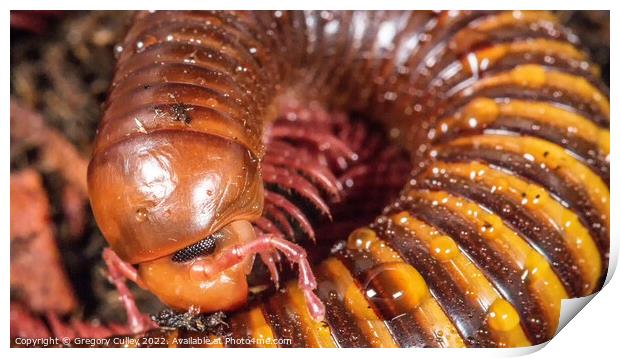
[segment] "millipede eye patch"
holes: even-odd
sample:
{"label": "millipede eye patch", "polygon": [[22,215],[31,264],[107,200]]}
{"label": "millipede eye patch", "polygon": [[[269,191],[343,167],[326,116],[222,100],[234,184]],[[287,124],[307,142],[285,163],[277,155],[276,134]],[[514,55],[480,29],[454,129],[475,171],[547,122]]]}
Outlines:
{"label": "millipede eye patch", "polygon": [[212,235],[202,240],[183,249],[176,252],[172,257],[172,261],[177,262],[186,262],[200,256],[208,255],[214,252],[216,246],[217,240],[223,237],[223,232],[217,232]]}

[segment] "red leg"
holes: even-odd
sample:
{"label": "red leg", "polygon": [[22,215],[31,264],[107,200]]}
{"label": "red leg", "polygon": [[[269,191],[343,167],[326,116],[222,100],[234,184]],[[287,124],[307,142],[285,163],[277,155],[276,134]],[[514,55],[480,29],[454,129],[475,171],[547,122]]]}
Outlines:
{"label": "red leg", "polygon": [[313,291],[317,286],[316,280],[306,256],[306,252],[303,248],[284,239],[277,237],[263,234],[257,237],[257,239],[243,245],[238,245],[226,248],[219,253],[211,260],[201,262],[192,266],[192,271],[196,274],[208,277],[212,277],[242,261],[246,257],[274,250],[278,250],[283,253],[286,258],[293,263],[297,263],[299,268],[298,283],[299,287],[302,291],[306,300],[310,314],[315,320],[319,321],[323,320],[325,312],[325,308],[323,304]]}
{"label": "red leg", "polygon": [[138,274],[135,268],[118,257],[114,251],[106,247],[103,252],[103,258],[108,270],[108,278],[113,285],[114,283],[127,315],[127,324],[130,331],[135,334],[143,332],[156,326],[148,316],[142,314],[139,310],[137,306],[133,295],[127,286],[125,281],[128,279],[140,285]]}

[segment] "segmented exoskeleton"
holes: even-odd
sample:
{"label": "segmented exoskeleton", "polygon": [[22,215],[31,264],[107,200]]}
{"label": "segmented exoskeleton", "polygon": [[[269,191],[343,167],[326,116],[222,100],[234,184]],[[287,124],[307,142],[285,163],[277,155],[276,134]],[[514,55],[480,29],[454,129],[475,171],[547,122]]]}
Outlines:
{"label": "segmented exoskeleton", "polygon": [[[281,293],[232,316],[228,345],[270,345],[274,338],[287,338],[283,346],[519,346],[542,343],[552,337],[558,325],[560,299],[588,295],[599,288],[607,270],[609,247],[609,106],[607,91],[572,33],[547,12],[531,11],[493,12],[422,12],[396,11],[314,12],[145,12],[137,14],[125,40],[89,172],[91,199],[98,223],[111,246],[124,259],[138,264],[146,285],[168,304],[181,308],[208,300],[203,309],[236,309],[244,304],[244,271],[237,266],[224,268],[235,283],[227,298],[220,290],[208,298],[168,292],[173,287],[214,276],[199,276],[218,263],[201,263],[198,275],[161,288],[169,278],[172,254],[221,230],[230,230],[232,246],[252,240],[243,224],[260,216],[263,201],[260,162],[263,155],[263,135],[284,97],[318,101],[329,107],[362,113],[383,123],[392,139],[408,150],[416,169],[400,198],[368,227],[356,230],[313,270],[318,278],[315,293],[326,308],[323,322],[308,291],[316,286],[289,283]],[[188,333],[154,331],[148,337],[163,337],[171,345]],[[225,301],[225,306],[211,305],[215,296]],[[241,343],[231,338],[262,338]],[[161,276],[148,277],[149,269]]]}

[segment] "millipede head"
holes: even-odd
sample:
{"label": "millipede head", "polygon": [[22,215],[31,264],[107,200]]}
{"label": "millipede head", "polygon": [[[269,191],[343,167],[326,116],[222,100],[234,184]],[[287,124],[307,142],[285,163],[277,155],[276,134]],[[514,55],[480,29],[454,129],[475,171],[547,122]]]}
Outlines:
{"label": "millipede head", "polygon": [[251,220],[259,216],[262,210],[263,198],[262,180],[258,168],[258,161],[248,149],[233,141],[216,136],[188,131],[159,131],[147,134],[130,136],[125,140],[96,151],[89,166],[88,179],[91,202],[96,221],[113,250],[124,260],[131,263],[139,263],[170,255],[202,240],[235,220]]}

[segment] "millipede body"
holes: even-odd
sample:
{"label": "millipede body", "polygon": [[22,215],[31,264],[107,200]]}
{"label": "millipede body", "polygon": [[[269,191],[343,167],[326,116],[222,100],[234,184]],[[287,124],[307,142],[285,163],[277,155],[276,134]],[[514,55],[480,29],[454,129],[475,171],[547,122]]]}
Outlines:
{"label": "millipede body", "polygon": [[[607,90],[574,34],[549,13],[540,11],[356,11],[158,12],[138,12],[119,50],[119,59],[89,170],[90,195],[97,222],[112,248],[126,261],[139,265],[147,287],[171,306],[184,308],[180,301],[192,303],[202,288],[189,288],[180,296],[153,284],[174,275],[178,286],[189,282],[169,257],[223,229],[233,245],[247,239],[244,224],[259,217],[263,206],[261,162],[264,155],[263,138],[285,97],[318,102],[329,108],[358,112],[383,124],[390,138],[408,151],[415,169],[401,195],[370,225],[358,229],[334,247],[330,256],[314,268],[317,284],[315,292],[326,308],[323,321],[316,321],[308,310],[307,295],[293,282],[285,284],[280,292],[231,316],[229,336],[252,346],[276,345],[274,339],[286,339],[279,345],[309,347],[508,347],[538,344],[553,338],[558,325],[561,299],[588,295],[600,289],[606,274],[609,250],[609,126],[610,108]],[[245,269],[238,265],[225,271],[234,299],[215,293],[225,304],[204,303],[204,310],[236,310],[245,303]],[[197,333],[153,331],[147,337],[164,337],[166,344],[176,345],[175,339]],[[161,278],[148,277],[148,271],[157,269]]]}

